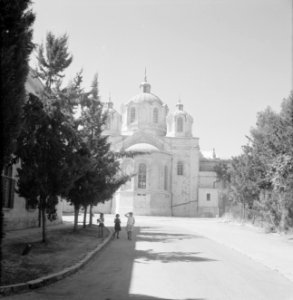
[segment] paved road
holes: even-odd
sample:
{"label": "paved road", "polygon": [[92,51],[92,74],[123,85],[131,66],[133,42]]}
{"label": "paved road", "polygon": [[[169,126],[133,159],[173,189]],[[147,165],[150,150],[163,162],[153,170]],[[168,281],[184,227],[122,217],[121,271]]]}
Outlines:
{"label": "paved road", "polygon": [[151,299],[170,300],[180,299],[199,300],[293,300],[293,283],[279,273],[270,269],[235,250],[213,241],[204,237],[204,233],[188,222],[176,226],[176,221],[165,218],[137,218],[137,227],[133,241],[128,241],[123,230],[120,240],[114,240],[86,266],[77,273],[57,283],[29,293],[7,297],[6,299],[40,300],[44,299],[97,300]]}

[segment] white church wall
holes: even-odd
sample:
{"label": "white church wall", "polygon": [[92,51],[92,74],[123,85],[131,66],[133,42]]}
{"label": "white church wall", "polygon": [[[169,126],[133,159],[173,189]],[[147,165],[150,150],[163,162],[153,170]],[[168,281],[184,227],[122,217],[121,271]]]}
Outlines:
{"label": "white church wall", "polygon": [[215,172],[205,171],[201,171],[199,174],[199,186],[202,187],[211,188],[215,188],[215,185],[217,181],[217,176]]}
{"label": "white church wall", "polygon": [[124,215],[129,212],[135,212],[134,201],[135,196],[133,191],[118,191],[113,199],[112,213],[123,215]]}
{"label": "white church wall", "polygon": [[[197,198],[197,188],[198,166],[198,139],[194,138],[168,138],[168,140],[171,144],[173,160],[172,169],[172,212],[174,216],[185,216],[192,217],[196,216]],[[178,174],[177,166],[178,162],[183,162],[183,175]]]}
{"label": "white church wall", "polygon": [[198,216],[201,217],[214,217],[218,216],[219,212],[218,201],[218,190],[214,188],[199,188],[198,192],[199,196],[198,207]]}

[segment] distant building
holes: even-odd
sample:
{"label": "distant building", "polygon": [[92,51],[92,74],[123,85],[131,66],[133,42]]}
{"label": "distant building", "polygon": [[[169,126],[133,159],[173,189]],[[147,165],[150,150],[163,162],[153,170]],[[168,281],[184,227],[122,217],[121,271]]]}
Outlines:
{"label": "distant building", "polygon": [[216,185],[217,178],[213,168],[219,160],[214,156],[209,159],[204,157],[200,150],[199,143],[199,138],[193,136],[192,130],[193,118],[184,108],[183,104],[179,100],[174,111],[169,112],[167,105],[157,96],[151,92],[151,86],[146,77],[140,86],[141,92],[123,105],[121,114],[115,110],[111,98],[106,105],[108,112],[108,120],[103,134],[108,135],[113,150],[139,151],[147,154],[138,156],[132,159],[128,158],[123,159],[121,166],[123,171],[128,174],[135,174],[129,182],[123,186],[115,195],[113,199],[98,207],[99,211],[125,214],[124,213],[132,211],[137,215],[168,216],[197,217],[214,217],[219,215],[218,192]]}
{"label": "distant building", "polygon": [[[3,200],[4,222],[4,226],[5,230],[13,230],[26,228],[33,227],[37,227],[39,222],[39,213],[38,209],[34,209],[29,206],[26,200],[18,195],[15,191],[16,184],[17,180],[17,170],[20,166],[20,161],[15,165],[4,168],[4,171],[2,175],[3,189]],[[40,96],[43,90],[43,86],[41,82],[34,76],[31,70],[27,79],[26,87],[27,93],[31,93],[37,95],[35,96]],[[62,206],[60,202],[57,206],[57,220],[52,222],[47,222],[48,225],[59,223],[62,221]]]}

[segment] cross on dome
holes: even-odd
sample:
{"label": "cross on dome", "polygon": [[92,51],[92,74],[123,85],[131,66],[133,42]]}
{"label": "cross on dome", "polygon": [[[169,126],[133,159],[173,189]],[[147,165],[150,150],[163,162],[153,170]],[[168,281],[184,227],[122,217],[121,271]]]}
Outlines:
{"label": "cross on dome", "polygon": [[108,108],[113,108],[113,103],[111,99],[111,94],[109,91],[109,96],[108,103],[107,104]]}
{"label": "cross on dome", "polygon": [[144,81],[147,82],[147,75],[146,66],[145,68],[145,74]]}
{"label": "cross on dome", "polygon": [[179,109],[177,110],[183,111],[183,104],[181,102],[180,96],[178,100],[178,101],[176,105],[176,107]]}
{"label": "cross on dome", "polygon": [[147,82],[147,78],[146,67],[145,68],[144,83],[143,81],[140,85],[140,88],[142,88],[142,92],[145,93],[150,93],[151,89],[151,85]]}

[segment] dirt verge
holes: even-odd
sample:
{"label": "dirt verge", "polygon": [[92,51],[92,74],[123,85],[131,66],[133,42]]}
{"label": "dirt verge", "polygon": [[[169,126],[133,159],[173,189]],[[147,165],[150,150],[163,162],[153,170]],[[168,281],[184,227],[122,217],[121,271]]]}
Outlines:
{"label": "dirt verge", "polygon": [[[15,239],[10,239],[4,243],[3,247],[2,276],[2,285],[10,285],[29,281],[54,273],[58,272],[77,263],[86,256],[88,252],[96,248],[109,234],[106,230],[103,238],[98,238],[98,233],[97,226],[93,225],[92,227],[85,228],[81,228],[74,233],[71,227],[67,227],[53,230],[48,232],[48,244],[41,243],[39,234],[33,233],[29,233]],[[31,248],[27,255],[22,255],[27,244],[31,244]]]}

